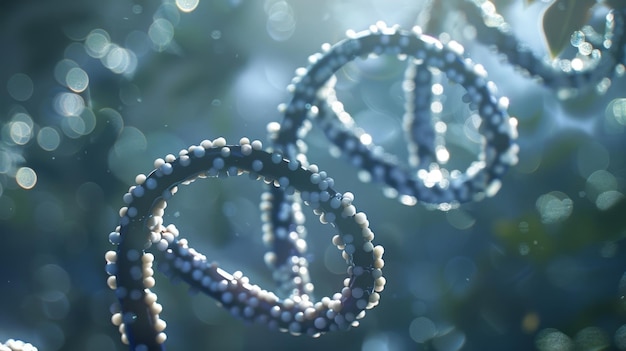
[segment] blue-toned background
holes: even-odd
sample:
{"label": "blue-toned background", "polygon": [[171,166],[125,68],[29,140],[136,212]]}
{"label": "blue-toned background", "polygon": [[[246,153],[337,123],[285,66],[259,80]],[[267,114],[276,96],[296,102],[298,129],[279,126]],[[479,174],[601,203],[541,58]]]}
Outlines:
{"label": "blue-toned background", "polygon": [[[12,337],[28,341],[42,350],[125,350],[109,317],[114,295],[105,284],[104,253],[114,248],[106,239],[117,223],[121,197],[138,173],[149,173],[154,159],[220,135],[235,143],[243,136],[266,141],[266,123],[282,120],[276,106],[290,99],[286,88],[295,72],[324,43],[341,41],[347,29],[362,30],[380,20],[407,28],[427,20],[427,4],[416,0],[278,1],[203,0],[194,8],[194,1],[26,1],[0,4],[0,343]],[[314,129],[308,135],[309,159],[335,178],[338,191],[353,191],[357,208],[367,213],[378,244],[384,245],[386,286],[380,306],[368,313],[358,329],[311,339],[270,332],[263,326],[248,326],[222,310],[206,296],[190,296],[184,285],[173,285],[159,273],[156,288],[167,324],[168,349],[256,350],[497,350],[626,350],[626,154],[626,79],[614,79],[604,96],[591,92],[566,101],[506,64],[495,52],[475,42],[461,14],[450,10],[442,24],[466,49],[466,55],[483,65],[510,103],[509,112],[519,120],[520,163],[506,175],[502,190],[494,197],[444,213],[388,199],[378,184],[360,183],[356,169],[330,156],[324,134]],[[271,274],[264,265],[258,202],[264,185],[244,178],[197,182],[170,201],[164,220],[175,223],[198,250],[231,271],[241,270],[259,285],[272,289]],[[406,63],[390,57],[353,62],[338,73],[338,96],[359,125],[372,135],[373,141],[403,159],[407,154],[401,129],[403,108],[402,77]],[[331,294],[341,287],[346,268],[330,240],[334,233],[306,209],[312,275],[318,296]],[[446,122],[451,164],[464,168],[475,158],[477,130],[466,106],[461,102],[462,88],[444,83],[442,121]],[[539,53],[546,52],[538,19],[546,2],[525,6],[521,0],[496,3],[519,37]]]}

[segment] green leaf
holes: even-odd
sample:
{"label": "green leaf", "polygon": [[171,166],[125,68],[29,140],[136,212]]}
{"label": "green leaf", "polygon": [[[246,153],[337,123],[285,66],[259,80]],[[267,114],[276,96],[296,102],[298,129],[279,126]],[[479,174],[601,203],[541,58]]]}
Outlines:
{"label": "green leaf", "polygon": [[579,30],[587,23],[589,16],[589,10],[596,4],[596,0],[556,0],[544,11],[542,20],[544,36],[546,40],[551,58],[555,58],[569,45],[571,34],[575,31]]}

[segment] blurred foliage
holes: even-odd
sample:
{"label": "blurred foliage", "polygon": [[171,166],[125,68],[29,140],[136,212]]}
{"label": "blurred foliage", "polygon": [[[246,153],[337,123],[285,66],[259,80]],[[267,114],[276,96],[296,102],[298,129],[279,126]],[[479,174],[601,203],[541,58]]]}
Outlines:
{"label": "blurred foliage", "polygon": [[[224,135],[233,143],[242,136],[266,140],[265,124],[281,119],[275,107],[290,97],[285,89],[294,73],[324,43],[342,39],[347,29],[360,30],[379,20],[411,28],[429,5],[426,1],[398,0],[291,2],[272,0],[253,2],[221,0],[202,1],[192,13],[178,12],[173,2],[107,1],[30,1],[0,3],[0,88],[5,89],[0,96],[0,231],[4,252],[0,259],[0,339],[21,338],[45,350],[124,350],[117,329],[111,325],[109,306],[116,300],[106,285],[103,253],[112,248],[106,237],[116,224],[121,198],[136,174],[150,171],[154,159],[200,141]],[[186,288],[157,275],[157,291],[164,307],[169,349],[211,348],[221,350],[320,350],[483,350],[626,349],[626,277],[626,202],[623,195],[626,191],[626,118],[621,111],[626,85],[623,78],[613,79],[608,93],[561,101],[553,93],[508,67],[495,53],[476,44],[455,15],[453,2],[444,2],[428,31],[446,30],[466,47],[466,55],[485,66],[491,79],[510,100],[510,111],[519,121],[520,164],[507,174],[501,191],[494,197],[446,213],[402,205],[385,197],[377,184],[361,184],[353,167],[329,156],[327,142],[315,127],[308,136],[309,158],[336,179],[338,190],[354,192],[356,208],[367,213],[378,242],[385,247],[387,285],[379,305],[351,332],[330,334],[317,339],[297,338],[241,323],[203,296],[189,296]],[[263,185],[243,180],[197,182],[170,203],[166,220],[174,222],[199,249],[231,270],[241,269],[254,280],[269,282],[272,274],[264,268],[258,200]],[[338,73],[338,97],[384,149],[400,155],[406,152],[400,129],[403,104],[401,81],[405,63],[391,59],[361,61]],[[55,70],[62,59],[71,59],[89,75],[89,88],[79,94],[97,123],[86,135],[72,134],[55,104],[60,93],[69,92],[67,84],[56,79]],[[319,295],[336,290],[344,276],[331,270],[337,252],[330,243],[331,233],[311,215],[307,222],[313,277]],[[561,52],[572,31],[584,23],[592,1],[557,1],[545,7],[544,29],[552,54]],[[455,140],[470,137],[467,107],[461,102],[459,87],[444,82],[443,118],[451,134],[451,150],[459,149],[459,163],[469,164],[476,157]],[[122,74],[114,73],[102,59],[88,55],[83,44],[93,29],[106,30],[112,43],[137,54],[136,70]],[[33,122],[31,139],[23,145],[12,142],[9,127],[19,111],[28,114]],[[150,42],[149,29],[157,18],[167,18],[174,29],[172,41],[161,47]],[[32,96],[20,102],[8,81],[20,72],[33,80]],[[22,189],[15,180],[15,169],[25,165],[35,170],[39,180],[33,190]],[[61,137],[57,148],[48,152],[37,142],[37,132],[51,126]],[[537,19],[520,17],[520,33],[537,26]],[[499,9],[522,4],[517,1],[497,1]],[[532,44],[542,43],[542,36],[532,37]]]}
{"label": "blurred foliage", "polygon": [[559,55],[565,48],[569,46],[570,38],[573,32],[580,29],[588,22],[590,9],[596,4],[596,0],[556,0],[544,11],[542,19],[542,29],[549,48],[549,53],[553,58]]}

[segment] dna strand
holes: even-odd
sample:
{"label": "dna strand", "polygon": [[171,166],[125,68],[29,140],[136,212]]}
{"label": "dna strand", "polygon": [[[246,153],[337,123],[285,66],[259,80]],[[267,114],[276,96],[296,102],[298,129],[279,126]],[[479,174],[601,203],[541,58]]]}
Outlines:
{"label": "dna strand", "polygon": [[[334,191],[334,179],[307,161],[305,138],[309,119],[322,128],[330,141],[344,152],[350,163],[371,173],[373,180],[386,183],[402,194],[443,209],[496,194],[506,169],[516,163],[516,120],[506,114],[507,100],[496,96],[495,84],[487,80],[485,69],[463,57],[463,48],[453,41],[445,45],[433,38],[422,34],[418,28],[408,31],[378,23],[367,31],[349,34],[349,38],[332,46],[324,45],[325,52],[314,56],[308,69],[300,69],[290,88],[293,93],[292,101],[281,109],[285,117],[282,122],[268,125],[273,146],[264,152],[261,142],[242,138],[238,145],[228,145],[223,138],[203,142],[155,161],[155,169],[147,175],[139,175],[123,198],[125,205],[120,211],[120,224],[108,237],[117,249],[106,253],[108,284],[118,299],[111,322],[119,328],[122,341],[135,351],[164,350],[166,322],[160,317],[163,309],[152,289],[155,285],[154,261],[168,277],[181,279],[193,289],[203,292],[241,319],[267,325],[270,329],[316,337],[329,331],[344,330],[357,326],[367,310],[377,306],[386,281],[382,274],[384,249],[371,243],[374,237],[366,215],[353,206],[354,194]],[[414,176],[402,165],[391,162],[377,150],[360,141],[361,131],[353,126],[349,114],[339,109],[329,81],[338,68],[357,57],[390,54],[402,58],[411,57],[417,65],[415,74],[407,73],[415,88],[407,90],[407,115],[405,121],[410,149],[425,160],[435,160],[436,138],[420,136],[429,135],[431,126],[422,108],[431,99],[422,96],[432,77],[428,68],[439,70],[450,80],[467,89],[466,100],[481,117],[480,131],[484,137],[483,150],[467,171],[443,171],[435,164],[428,172],[439,171],[440,177],[434,180],[421,170]],[[228,273],[190,246],[173,224],[163,224],[163,217],[167,202],[182,185],[188,185],[200,178],[224,178],[247,173],[254,179],[262,179],[270,185],[261,202],[264,241],[270,248],[265,257],[280,291],[289,297],[283,298],[254,284],[241,272]],[[332,240],[349,267],[341,291],[313,302],[313,285],[309,280],[301,202],[311,207],[323,223],[330,223],[338,233]]]}
{"label": "dna strand", "polygon": [[[299,150],[305,146],[301,141],[306,134],[305,120],[309,119],[321,127],[327,137],[348,159],[350,163],[369,173],[373,181],[380,182],[396,190],[398,194],[446,209],[464,202],[479,200],[485,196],[493,196],[501,186],[501,179],[509,167],[517,162],[518,147],[515,143],[517,120],[509,117],[506,111],[508,99],[497,97],[495,84],[488,80],[484,68],[463,57],[463,47],[454,41],[445,45],[430,36],[423,35],[418,27],[409,32],[380,23],[366,31],[359,33],[349,33],[350,38],[331,46],[325,45],[323,54],[313,55],[311,67],[299,70],[291,88],[294,95],[290,103],[282,108],[285,117],[281,125],[272,123],[269,127],[276,148],[292,159],[307,160]],[[457,170],[447,171],[437,167],[430,172],[424,170],[409,170],[387,155],[373,144],[365,144],[361,139],[362,131],[355,127],[352,119],[337,102],[332,91],[325,85],[339,68],[359,56],[388,54],[414,58],[418,63],[441,71],[449,80],[466,88],[465,99],[481,118],[479,131],[484,137],[483,150],[465,172]],[[417,97],[408,101],[414,119],[405,120],[409,128],[408,148],[415,150],[425,150],[424,155],[436,160],[436,145],[432,145],[434,138],[419,136],[429,133],[430,124],[423,121],[430,117],[423,112],[427,104],[414,102],[419,100],[428,77],[423,74],[415,74],[414,83],[418,90],[412,95]],[[326,106],[318,107],[326,97],[332,106],[329,110]]]}

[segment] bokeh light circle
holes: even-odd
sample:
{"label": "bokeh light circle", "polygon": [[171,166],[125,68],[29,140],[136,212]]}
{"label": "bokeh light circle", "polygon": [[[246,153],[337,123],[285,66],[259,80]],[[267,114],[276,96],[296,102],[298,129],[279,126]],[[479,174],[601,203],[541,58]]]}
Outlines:
{"label": "bokeh light circle", "polygon": [[27,190],[31,189],[36,185],[37,181],[37,175],[35,171],[31,168],[27,167],[21,167],[16,171],[15,179],[19,186]]}
{"label": "bokeh light circle", "polygon": [[69,70],[66,76],[65,80],[67,85],[69,89],[77,93],[83,92],[88,86],[89,82],[89,78],[86,72],[82,69],[78,67],[74,67]]}
{"label": "bokeh light circle", "polygon": [[21,102],[26,101],[31,98],[34,90],[34,85],[32,79],[27,75],[23,73],[17,73],[10,77],[7,83],[7,89],[11,97],[16,100]]}
{"label": "bokeh light circle", "polygon": [[176,5],[180,11],[185,12],[191,12],[195,10],[199,3],[199,0],[176,0]]}

